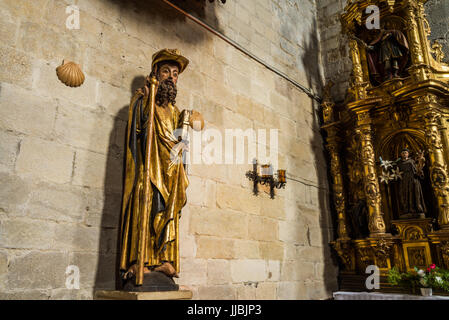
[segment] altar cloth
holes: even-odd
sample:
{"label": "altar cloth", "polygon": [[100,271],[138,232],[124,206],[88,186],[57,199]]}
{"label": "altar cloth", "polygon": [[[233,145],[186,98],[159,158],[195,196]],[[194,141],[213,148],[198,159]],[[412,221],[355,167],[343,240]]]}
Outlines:
{"label": "altar cloth", "polygon": [[368,292],[354,292],[338,291],[333,293],[333,298],[336,300],[449,300],[449,296],[440,296],[436,295],[428,296],[414,295],[406,294],[390,293]]}

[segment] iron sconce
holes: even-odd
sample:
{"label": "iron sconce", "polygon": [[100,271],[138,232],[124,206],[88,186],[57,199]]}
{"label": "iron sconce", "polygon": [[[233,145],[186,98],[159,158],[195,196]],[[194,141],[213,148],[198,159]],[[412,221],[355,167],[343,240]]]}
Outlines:
{"label": "iron sconce", "polygon": [[270,186],[270,198],[274,199],[275,194],[274,191],[275,187],[277,189],[285,188],[286,182],[286,170],[277,170],[277,180],[273,174],[273,169],[271,164],[267,164],[261,165],[261,172],[259,175],[258,163],[256,159],[253,164],[253,171],[246,171],[246,177],[251,181],[253,181],[253,193],[257,196],[259,192],[258,188],[258,184]]}

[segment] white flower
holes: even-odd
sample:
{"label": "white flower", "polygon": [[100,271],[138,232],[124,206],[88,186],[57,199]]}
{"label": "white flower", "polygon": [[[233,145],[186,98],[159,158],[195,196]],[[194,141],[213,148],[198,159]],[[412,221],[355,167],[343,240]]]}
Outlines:
{"label": "white flower", "polygon": [[402,174],[404,173],[400,171],[399,167],[396,167],[396,168],[391,175],[393,179],[394,178],[395,180],[399,179],[402,179]]}
{"label": "white flower", "polygon": [[421,269],[417,272],[419,276],[423,277],[425,275],[425,271]]}
{"label": "white flower", "polygon": [[382,168],[383,167],[386,170],[388,170],[388,168],[392,167],[392,163],[394,162],[388,160],[384,160],[380,157],[379,156],[380,160],[380,164]]}
{"label": "white flower", "polygon": [[392,180],[392,179],[388,171],[382,171],[382,175],[380,177],[381,183],[384,182],[385,182],[387,185],[389,181]]}
{"label": "white flower", "polygon": [[442,278],[438,276],[435,277],[435,278],[437,282],[441,284],[442,282]]}

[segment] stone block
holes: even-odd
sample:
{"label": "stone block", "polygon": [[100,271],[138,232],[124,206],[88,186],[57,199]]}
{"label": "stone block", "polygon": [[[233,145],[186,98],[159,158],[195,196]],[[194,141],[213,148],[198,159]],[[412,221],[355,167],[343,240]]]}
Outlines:
{"label": "stone block", "polygon": [[80,274],[80,290],[89,288],[104,289],[114,289],[116,282],[116,262],[117,256],[114,254],[103,254],[84,252],[73,252],[70,256],[70,265],[78,266]]}
{"label": "stone block", "polygon": [[221,210],[213,209],[199,208],[191,213],[190,228],[190,233],[192,234],[216,236],[231,238],[246,238],[248,230],[248,219],[246,214],[235,212],[228,210]]}
{"label": "stone block", "polygon": [[267,263],[267,272],[268,272],[267,276],[267,280],[276,282],[280,280],[280,270],[281,262],[277,260],[268,260]]}
{"label": "stone block", "polygon": [[16,42],[17,34],[19,26],[19,21],[13,18],[13,16],[6,10],[2,9],[0,9],[0,13],[2,17],[2,19],[0,22],[0,37],[2,40],[3,44],[11,47],[15,46]]}
{"label": "stone block", "polygon": [[[73,38],[70,33],[65,32],[65,23],[63,30],[51,27],[47,24],[45,24],[22,20],[18,33],[17,47],[24,52],[32,52],[37,58],[41,58],[47,60],[62,60],[63,58],[80,63],[82,55],[81,42],[73,41]],[[55,72],[52,73],[56,76]]]}
{"label": "stone block", "polygon": [[315,279],[315,270],[314,263],[297,260],[289,260],[291,261],[284,260],[281,265],[281,272],[280,276],[282,281],[288,281],[311,280]]}
{"label": "stone block", "polygon": [[65,287],[66,276],[65,272],[68,265],[68,253],[52,252],[44,252],[32,251],[19,254],[11,258],[8,275],[8,281],[7,285],[10,290],[27,289],[45,289]]}
{"label": "stone block", "polygon": [[282,242],[268,241],[262,241],[260,242],[259,243],[259,249],[261,258],[265,259],[278,260],[283,260],[284,256],[284,245]]}
{"label": "stone block", "polygon": [[[200,159],[200,164],[194,164],[189,165],[189,176],[198,176],[203,178],[212,180],[217,182],[226,183],[227,179],[227,170],[225,165],[219,164],[209,164]],[[204,155],[203,158],[204,160]]]}
{"label": "stone block", "polygon": [[195,238],[194,236],[189,236],[184,233],[181,233],[180,244],[179,243],[180,249],[180,256],[184,258],[186,257],[190,258],[194,258],[196,256],[197,248]]}
{"label": "stone block", "polygon": [[267,278],[267,271],[266,264],[265,260],[231,260],[231,273],[233,282],[246,282],[251,281],[255,282],[260,281],[265,281]]}
{"label": "stone block", "polygon": [[[275,129],[277,130],[281,129],[280,120],[278,116],[276,111],[270,108],[264,108],[264,123],[267,129]],[[267,145],[269,140],[271,144],[271,141],[267,137]],[[267,132],[267,136],[269,136],[269,132]]]}
{"label": "stone block", "polygon": [[206,180],[199,178],[201,177],[194,176],[190,176],[189,179],[189,185],[187,191],[188,203],[193,205],[200,206],[204,206],[207,200],[206,193]]}
{"label": "stone block", "polygon": [[251,92],[251,97],[253,97],[254,101],[258,103],[265,104],[269,101],[269,92],[263,84],[260,84],[253,81],[251,84],[251,89],[250,94]]}
{"label": "stone block", "polygon": [[[23,89],[14,85],[6,83],[1,83],[0,104],[0,127],[6,129],[44,138],[50,138],[53,130],[56,111],[56,102],[48,98],[41,97],[35,92]],[[30,83],[25,87],[31,87]]]}
{"label": "stone block", "polygon": [[86,194],[87,200],[86,205],[84,209],[86,214],[85,223],[88,226],[92,226],[96,227],[100,226],[103,228],[117,228],[120,223],[122,195],[122,192],[108,191],[104,192],[103,190],[96,189],[92,189]]}
{"label": "stone block", "polygon": [[215,286],[202,286],[198,288],[198,294],[197,298],[203,300],[235,300],[236,298],[236,291],[234,286],[228,285],[217,285]]}
{"label": "stone block", "polygon": [[85,186],[93,188],[101,188],[105,187],[106,169],[106,165],[107,163],[105,155],[94,152],[79,150],[77,150],[76,153],[74,169],[73,184],[79,186]]}
{"label": "stone block", "polygon": [[[54,241],[52,247],[54,249],[90,252],[107,251],[112,247],[112,240],[108,239],[110,235],[106,234],[101,234],[101,230],[99,228],[79,226],[76,226],[72,224],[60,223],[55,226],[54,237]],[[100,240],[101,235],[107,239],[101,239],[101,241],[104,246],[103,248],[99,248]],[[114,249],[116,245],[114,242]]]}
{"label": "stone block", "polygon": [[25,177],[30,177],[57,183],[67,183],[71,181],[74,156],[73,150],[69,147],[53,142],[30,137],[24,139],[22,142],[16,165],[16,170],[19,175]]}
{"label": "stone block", "polygon": [[47,7],[48,0],[24,1],[5,0],[1,2],[1,7],[8,11],[11,15],[15,16],[19,16],[23,19],[30,21],[42,21],[42,11],[46,9]]}
{"label": "stone block", "polygon": [[0,48],[0,81],[3,86],[3,83],[7,83],[19,85],[23,87],[30,87],[32,82],[32,59],[27,55],[19,51],[12,48],[1,45]]}
{"label": "stone block", "polygon": [[232,52],[235,49],[227,44],[226,42],[221,39],[217,37],[213,37],[213,52],[215,59],[222,61],[223,63],[228,65],[231,64]]}
{"label": "stone block", "polygon": [[0,179],[4,185],[0,190],[0,211],[4,211],[10,213],[19,214],[25,212],[26,205],[31,191],[31,186],[25,181],[18,176],[6,173],[0,173]]}
{"label": "stone block", "polygon": [[[321,281],[311,281],[313,282],[308,282],[305,284],[307,293],[308,299],[315,300],[319,300],[328,299],[332,297],[332,289],[331,289],[326,287],[325,283]],[[336,286],[333,289],[337,290]]]}
{"label": "stone block", "polygon": [[291,221],[279,221],[279,240],[286,242],[302,245],[304,245],[307,236],[305,227],[301,224]]}
{"label": "stone block", "polygon": [[32,188],[27,205],[26,214],[36,219],[40,219],[57,221],[78,222],[82,221],[87,210],[88,203],[86,194],[84,193],[82,189],[66,185],[57,185],[41,182],[32,186]]}
{"label": "stone block", "polygon": [[244,212],[254,214],[259,214],[260,210],[260,202],[250,194],[250,190],[245,190],[241,188],[237,187],[230,186],[225,184],[217,184],[217,207],[224,209],[230,209]]}
{"label": "stone block", "polygon": [[[122,116],[123,119],[127,121],[128,119],[128,112],[121,111],[124,109],[128,111],[130,100],[134,92],[113,86],[108,83],[104,82],[98,82],[98,93],[96,99],[96,103],[101,106],[105,108],[106,112],[110,115],[114,116]],[[144,83],[142,82],[141,87]]]}
{"label": "stone block", "polygon": [[322,250],[318,248],[314,247],[306,246],[295,246],[297,257],[298,258],[302,260],[315,263],[324,261],[325,257]]}
{"label": "stone block", "polygon": [[[208,91],[208,95],[210,99],[220,106],[227,106],[236,104],[236,96],[235,89],[226,85],[221,81],[216,81],[210,78],[206,78],[206,86],[209,90]],[[219,123],[216,125],[226,125],[226,123],[221,124]]]}
{"label": "stone block", "polygon": [[251,87],[251,83],[249,75],[239,72],[232,68],[228,67],[226,68],[225,69],[225,77],[227,86],[231,88],[237,92],[241,94],[247,94],[249,91]]}
{"label": "stone block", "polygon": [[[285,217],[284,198],[277,194],[276,195],[274,199],[267,197],[265,197],[257,200],[261,201],[261,215],[272,218],[281,220],[285,219]],[[274,191],[279,194],[279,189]]]}
{"label": "stone block", "polygon": [[92,112],[91,110],[79,107],[70,103],[65,103],[61,102],[58,108],[58,112],[55,123],[55,136],[57,141],[79,148],[85,149],[104,154],[107,153],[108,149],[115,139],[114,124],[114,119],[109,115],[102,112]]}
{"label": "stone block", "polygon": [[235,258],[240,259],[258,259],[262,258],[262,253],[261,255],[259,247],[259,243],[258,241],[236,240],[234,242],[234,252]]}
{"label": "stone block", "polygon": [[201,236],[202,237],[197,237],[197,249],[196,256],[197,258],[212,259],[231,259],[235,257],[234,249],[233,245],[233,241],[229,239],[222,239],[218,238]]}
{"label": "stone block", "polygon": [[17,290],[0,292],[0,299],[3,300],[46,300],[50,299],[50,294],[48,290],[35,290],[31,289],[33,290]]}
{"label": "stone block", "polygon": [[0,276],[7,274],[8,270],[8,256],[7,251],[2,251],[4,250],[0,251]]}
{"label": "stone block", "polygon": [[76,289],[71,289],[60,288],[56,289],[51,289],[49,299],[52,300],[79,300],[80,298],[80,290]]}
{"label": "stone block", "polygon": [[308,299],[307,289],[306,288],[304,283],[300,281],[281,281],[278,285],[277,293],[278,299],[285,300],[304,300]]}
{"label": "stone block", "polygon": [[208,261],[200,258],[201,259],[187,258],[181,260],[181,271],[179,274],[179,281],[176,282],[181,285],[204,285],[208,282],[207,269],[207,265]]}
{"label": "stone block", "polygon": [[3,131],[0,131],[0,163],[12,169],[14,166],[19,149],[19,145],[21,140],[21,138]]}
{"label": "stone block", "polygon": [[100,48],[89,48],[86,49],[89,59],[84,67],[86,74],[96,79],[100,79],[105,82],[109,83],[114,86],[119,87],[131,88],[132,80],[138,78],[142,78],[142,71],[137,72],[138,67],[135,65],[131,66],[117,54],[110,55],[109,53],[99,49]]}
{"label": "stone block", "polygon": [[255,300],[256,296],[256,290],[257,290],[255,286],[247,284],[244,284],[237,287],[237,300]]}
{"label": "stone block", "polygon": [[256,300],[275,300],[278,298],[277,293],[277,283],[271,282],[263,282],[258,284],[257,288],[255,290],[256,296]]}
{"label": "stone block", "polygon": [[23,218],[18,218],[16,219],[6,219],[0,221],[0,229],[2,236],[0,239],[0,247],[6,248],[25,249],[53,249],[53,238],[55,226],[55,223],[44,221],[34,220]]}
{"label": "stone block", "polygon": [[220,259],[211,259],[207,261],[207,285],[217,285],[228,284],[232,282],[230,266],[230,262],[228,260]]}
{"label": "stone block", "polygon": [[270,241],[274,241],[279,239],[279,232],[278,221],[273,219],[257,216],[250,216],[248,223],[249,226],[248,231],[248,235],[249,239],[257,240]]}

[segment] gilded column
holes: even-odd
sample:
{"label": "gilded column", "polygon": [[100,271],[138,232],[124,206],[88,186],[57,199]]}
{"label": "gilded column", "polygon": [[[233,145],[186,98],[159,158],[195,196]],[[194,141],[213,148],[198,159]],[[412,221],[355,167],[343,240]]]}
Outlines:
{"label": "gilded column", "polygon": [[332,179],[333,198],[337,214],[337,235],[339,240],[350,240],[348,233],[348,227],[346,223],[346,207],[344,193],[342,168],[340,160],[339,148],[340,144],[340,138],[338,137],[339,129],[338,122],[335,122],[334,108],[335,104],[332,100],[330,91],[332,86],[334,85],[332,81],[329,81],[324,88],[324,98],[321,106],[322,108],[324,124],[322,128],[326,130],[328,135],[327,138],[327,143],[326,147],[329,152],[331,161],[330,168]]}
{"label": "gilded column", "polygon": [[418,3],[416,0],[408,0],[408,4],[405,9],[407,25],[406,30],[407,28],[408,39],[409,45],[412,64],[410,71],[413,75],[416,81],[420,81],[427,80],[428,76],[426,72],[426,68],[425,61],[422,48],[423,45],[421,40],[420,33],[418,25],[418,18],[416,13],[419,12]]}
{"label": "gilded column", "polygon": [[334,197],[334,203],[336,208],[337,214],[337,231],[338,239],[345,240],[349,240],[348,231],[348,227],[346,223],[346,212],[345,214],[346,207],[343,184],[343,177],[341,167],[340,156],[338,150],[339,150],[340,140],[337,135],[338,128],[334,126],[326,128],[328,135],[327,140],[328,144],[326,146],[330,154],[331,161],[330,165],[330,169],[332,178],[332,185]]}
{"label": "gilded column", "polygon": [[422,45],[422,47],[424,63],[428,65],[430,64],[429,58],[430,54],[429,49],[427,36],[430,35],[430,28],[428,24],[428,22],[425,17],[425,12],[423,3],[419,2],[417,5],[416,13],[417,13],[418,28]]}
{"label": "gilded column", "polygon": [[433,189],[438,202],[439,211],[438,222],[442,229],[449,229],[449,203],[448,198],[449,188],[447,167],[445,162],[443,146],[439,130],[439,121],[441,117],[441,114],[431,109],[425,116],[426,126],[426,141],[429,148],[430,168],[430,176]]}
{"label": "gilded column", "polygon": [[[441,139],[442,137],[443,150],[449,150],[448,130],[447,126],[447,122],[448,120],[443,118],[442,123],[442,124],[439,128]],[[449,164],[449,152],[443,152],[443,154],[445,158],[445,163],[448,164]]]}
{"label": "gilded column", "polygon": [[361,154],[364,184],[364,188],[369,214],[368,221],[368,226],[371,237],[377,237],[386,235],[386,229],[381,210],[381,199],[377,174],[375,166],[375,158],[374,149],[372,143],[372,132],[370,115],[368,110],[357,113],[357,126],[356,133],[360,136],[361,146]]}
{"label": "gilded column", "polygon": [[358,44],[356,40],[351,39],[349,42],[350,49],[353,66],[353,79],[352,88],[356,96],[356,100],[365,99],[366,95],[366,88],[367,84],[364,80],[363,68],[362,67],[359,49]]}

